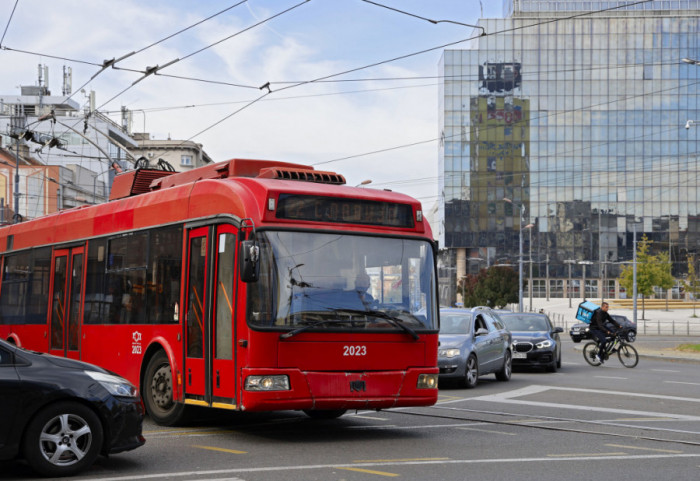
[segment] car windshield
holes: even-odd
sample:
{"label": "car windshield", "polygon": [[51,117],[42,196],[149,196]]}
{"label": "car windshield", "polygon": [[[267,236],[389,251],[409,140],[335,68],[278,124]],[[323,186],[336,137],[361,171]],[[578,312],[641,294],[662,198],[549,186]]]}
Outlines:
{"label": "car windshield", "polygon": [[526,315],[505,315],[500,317],[510,331],[547,331],[549,328],[545,318],[540,316]]}
{"label": "car windshield", "polygon": [[326,233],[282,231],[259,231],[256,238],[260,249],[259,281],[247,284],[248,298],[248,321],[252,326],[264,328],[280,328],[284,330],[313,330],[376,329],[405,330],[398,322],[415,331],[438,329],[435,296],[434,251],[429,242],[423,240]]}
{"label": "car windshield", "polygon": [[466,334],[470,332],[471,313],[447,313],[441,310],[440,318],[440,334]]}

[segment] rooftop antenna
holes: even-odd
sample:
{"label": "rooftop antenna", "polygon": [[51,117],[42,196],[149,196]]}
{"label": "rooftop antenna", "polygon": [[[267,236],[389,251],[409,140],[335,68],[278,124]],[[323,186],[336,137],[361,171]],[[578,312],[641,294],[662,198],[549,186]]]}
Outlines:
{"label": "rooftop antenna", "polygon": [[71,95],[72,91],[72,68],[64,65],[63,68],[63,85],[62,94],[65,96]]}

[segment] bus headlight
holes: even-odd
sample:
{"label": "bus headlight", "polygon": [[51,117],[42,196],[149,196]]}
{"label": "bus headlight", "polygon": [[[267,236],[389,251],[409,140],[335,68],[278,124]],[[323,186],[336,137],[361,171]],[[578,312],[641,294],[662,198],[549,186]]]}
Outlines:
{"label": "bus headlight", "polygon": [[256,376],[248,376],[245,381],[245,390],[250,391],[275,391],[290,390],[290,385],[288,375],[276,375],[260,376],[254,375]]}
{"label": "bus headlight", "polygon": [[437,388],[438,382],[438,374],[420,374],[417,381],[417,389],[433,389]]}

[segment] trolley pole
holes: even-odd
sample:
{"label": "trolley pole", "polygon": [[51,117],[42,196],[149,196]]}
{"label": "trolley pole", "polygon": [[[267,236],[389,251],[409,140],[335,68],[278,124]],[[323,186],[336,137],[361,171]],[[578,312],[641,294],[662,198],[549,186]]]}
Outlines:
{"label": "trolley pole", "polygon": [[19,183],[19,136],[16,140],[16,166],[14,188],[14,213],[13,222],[18,224],[19,220]]}

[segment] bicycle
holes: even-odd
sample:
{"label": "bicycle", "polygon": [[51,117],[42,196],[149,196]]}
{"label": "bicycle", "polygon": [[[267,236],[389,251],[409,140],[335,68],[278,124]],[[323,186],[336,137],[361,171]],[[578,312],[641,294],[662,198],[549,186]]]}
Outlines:
{"label": "bicycle", "polygon": [[[638,363],[639,356],[636,349],[631,345],[625,342],[626,336],[626,330],[621,329],[608,338],[606,346],[606,351],[604,355],[606,361],[611,355],[616,352],[621,363],[628,368],[634,368]],[[593,341],[586,344],[583,349],[583,357],[589,365],[596,367],[602,364],[598,357],[599,345],[597,341]]]}

